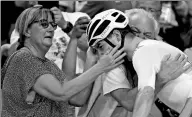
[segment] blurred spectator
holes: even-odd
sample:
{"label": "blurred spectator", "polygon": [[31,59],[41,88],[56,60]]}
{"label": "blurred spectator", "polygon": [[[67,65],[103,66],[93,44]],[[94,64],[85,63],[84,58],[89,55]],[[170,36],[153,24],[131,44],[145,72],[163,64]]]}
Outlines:
{"label": "blurred spectator", "polygon": [[192,32],[191,27],[192,29],[192,24],[190,22],[191,15],[189,14],[192,13],[188,11],[191,9],[192,9],[191,1],[179,1],[177,2],[173,2],[173,8],[175,12],[176,18],[177,22],[178,20],[179,28],[178,26],[180,33],[180,37],[184,44],[184,49],[191,47],[192,47]]}
{"label": "blurred spectator", "polygon": [[87,13],[92,19],[96,14],[97,14],[105,10],[112,9],[112,8],[115,9],[120,10],[124,12],[126,10],[128,10],[132,8],[132,4],[131,1],[87,1],[87,5],[86,3],[83,8],[79,11]]}
{"label": "blurred spectator", "polygon": [[[160,20],[162,6],[161,1],[135,1],[134,6],[134,7],[143,9],[149,12],[150,13],[151,13],[158,23],[158,26],[159,24],[159,18]],[[162,40],[162,37],[158,35],[156,35],[156,39],[158,40]],[[159,25],[158,27],[158,31],[155,32],[159,32],[160,28],[160,27]]]}
{"label": "blurred spectator", "polygon": [[[189,37],[192,33],[192,1],[187,1],[188,7],[189,5],[188,10],[188,15],[190,24]],[[190,44],[190,47],[185,50],[185,52],[188,56],[189,61],[192,62],[192,47]],[[190,39],[191,42],[192,38],[192,36]]]}
{"label": "blurred spectator", "polygon": [[81,10],[84,6],[86,3],[87,5],[87,1],[75,1],[75,11],[77,12]]}
{"label": "blurred spectator", "polygon": [[59,1],[59,9],[64,12],[74,12],[75,10],[75,1]]}
{"label": "blurred spectator", "polygon": [[[1,10],[2,8],[1,16],[2,16],[1,20],[2,24],[1,22],[1,27],[3,27],[3,29],[1,33],[1,45],[8,43],[10,43],[10,40],[9,39],[11,35],[11,33],[13,30],[14,29],[16,20],[20,13],[25,9],[37,3],[37,1],[2,1],[1,4]],[[2,59],[1,60],[1,67],[2,67],[7,58],[6,53],[5,53],[1,55]]]}
{"label": "blurred spectator", "polygon": [[[10,33],[14,29],[14,25],[16,21],[16,20],[19,15],[28,5],[29,1],[19,1],[21,2],[17,1],[2,1],[1,4],[2,13],[1,15],[2,17],[1,22],[4,22],[0,24],[3,25],[0,27],[3,27],[1,38],[1,45],[6,44],[4,43],[9,43]],[[7,15],[10,14],[12,15]]]}
{"label": "blurred spectator", "polygon": [[161,9],[162,12],[160,17],[159,22],[161,26],[164,30],[167,28],[175,26],[178,26],[178,24],[176,20],[175,21],[175,16],[171,6],[172,6],[171,2],[165,3],[166,2],[162,3],[162,11]]}
{"label": "blurred spectator", "polygon": [[57,7],[58,9],[59,5],[59,1],[38,1],[38,4],[42,5],[44,8],[48,8],[49,9],[53,7]]}
{"label": "blurred spectator", "polygon": [[190,4],[186,4],[188,3],[185,1],[176,1],[172,2],[172,8],[174,12],[177,23],[178,21],[178,26],[175,26],[171,28],[167,28],[166,30],[160,30],[160,34],[166,42],[178,48],[183,51],[187,48],[191,47],[192,45],[192,36],[190,20],[189,7]]}
{"label": "blurred spectator", "polygon": [[125,13],[129,19],[129,24],[132,29],[133,33],[137,36],[144,39],[148,38],[149,39],[156,39],[156,38],[158,35],[159,31],[159,27],[158,23],[153,16],[153,15],[145,10],[141,9],[139,9],[133,8],[135,9],[126,10]]}
{"label": "blurred spectator", "polygon": [[155,20],[159,20],[161,14],[161,10],[162,6],[161,5],[161,1],[136,1],[135,6],[136,8],[140,8],[145,10],[151,13],[152,13],[152,15],[157,19]]}

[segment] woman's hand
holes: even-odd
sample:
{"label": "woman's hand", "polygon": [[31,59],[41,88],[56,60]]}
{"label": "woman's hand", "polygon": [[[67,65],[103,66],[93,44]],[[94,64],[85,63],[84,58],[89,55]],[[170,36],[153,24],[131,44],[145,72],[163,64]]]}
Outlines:
{"label": "woman's hand", "polygon": [[187,64],[188,58],[184,56],[186,55],[184,55],[178,54],[173,60],[170,59],[170,55],[165,56],[161,62],[161,67],[160,71],[157,75],[157,80],[163,82],[161,83],[166,83],[179,77],[179,76],[190,68],[191,68],[191,64],[189,64],[185,66],[186,62]]}
{"label": "woman's hand", "polygon": [[55,21],[57,24],[61,29],[65,29],[67,26],[67,22],[64,18],[61,12],[61,10],[56,7],[54,7],[50,9],[53,13],[54,15]]}
{"label": "woman's hand", "polygon": [[112,49],[109,53],[107,53],[101,57],[97,64],[98,65],[102,68],[104,72],[107,72],[123,63],[124,62],[123,57],[127,56],[125,55],[127,54],[123,52],[124,50],[124,48],[123,48],[120,50],[117,49],[121,46],[119,45],[116,46],[116,47]]}
{"label": "woman's hand", "polygon": [[89,17],[80,17],[75,23],[75,24],[70,35],[71,38],[77,38],[77,39],[81,37],[82,35],[82,34],[86,33],[86,29],[90,20],[90,19],[87,18]]}

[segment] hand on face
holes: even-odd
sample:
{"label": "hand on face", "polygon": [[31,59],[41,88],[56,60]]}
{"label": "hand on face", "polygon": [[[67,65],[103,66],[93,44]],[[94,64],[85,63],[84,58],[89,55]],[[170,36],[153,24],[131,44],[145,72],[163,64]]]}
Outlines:
{"label": "hand on face", "polygon": [[161,62],[161,67],[160,72],[156,75],[158,75],[158,80],[164,83],[168,82],[177,78],[183,73],[189,69],[189,67],[190,69],[192,65],[190,64],[186,66],[184,65],[186,64],[188,60],[185,56],[185,55],[178,54],[173,60],[170,59],[170,55],[165,56]]}
{"label": "hand on face", "polygon": [[71,33],[71,37],[73,38],[77,38],[77,39],[81,37],[82,35],[82,34],[86,33],[86,29],[90,20],[90,19],[87,18],[89,17],[81,17],[76,21]]}
{"label": "hand on face", "polygon": [[64,18],[61,12],[61,10],[56,7],[54,7],[50,9],[53,13],[54,15],[55,21],[58,25],[60,28],[65,29],[67,25],[67,22]]}
{"label": "hand on face", "polygon": [[92,64],[92,65],[96,64],[98,60],[98,56],[95,49],[94,49],[90,47],[89,47],[87,51],[87,56],[86,61]]}
{"label": "hand on face", "polygon": [[116,47],[112,49],[112,50],[101,57],[97,64],[102,68],[103,68],[104,72],[107,72],[118,66],[124,62],[123,57],[127,56],[126,55],[126,53],[123,53],[124,49],[125,48],[123,48],[119,50],[117,49],[121,46],[119,45],[116,46]]}

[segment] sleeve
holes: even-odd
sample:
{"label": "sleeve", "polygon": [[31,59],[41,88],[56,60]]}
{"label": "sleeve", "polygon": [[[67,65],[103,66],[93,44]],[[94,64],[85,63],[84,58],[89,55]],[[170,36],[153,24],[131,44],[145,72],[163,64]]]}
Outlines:
{"label": "sleeve", "polygon": [[138,90],[141,89],[142,89],[146,86],[149,86],[153,88],[154,90],[155,88],[156,73],[158,72],[158,71],[160,67],[159,68],[160,64],[160,58],[157,51],[156,50],[149,47],[143,47],[135,51],[135,52],[133,56],[133,65],[138,77]]}
{"label": "sleeve", "polygon": [[131,88],[130,83],[128,81],[124,71],[121,67],[118,67],[114,69],[109,72],[105,75],[104,75],[105,77],[103,83],[103,95],[107,94],[117,89],[122,88]]}
{"label": "sleeve", "polygon": [[19,74],[20,81],[22,81],[22,87],[21,85],[22,89],[22,91],[21,89],[23,96],[24,94],[24,99],[25,97],[26,99],[27,95],[31,89],[34,85],[37,79],[42,75],[47,74],[51,74],[50,72],[46,70],[45,66],[37,59],[34,58],[29,55],[24,55],[23,57],[20,53],[18,56],[17,54],[15,61],[13,61],[13,65],[11,66],[14,66],[14,69],[19,69],[15,71]]}

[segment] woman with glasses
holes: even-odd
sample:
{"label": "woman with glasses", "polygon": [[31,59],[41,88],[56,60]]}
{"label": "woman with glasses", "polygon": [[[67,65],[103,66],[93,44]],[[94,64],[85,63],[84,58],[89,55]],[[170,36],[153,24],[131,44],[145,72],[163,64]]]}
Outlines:
{"label": "woman with glasses", "polygon": [[[3,82],[2,95],[3,100],[2,111],[2,117],[12,117],[10,116],[25,117],[29,116],[38,117],[68,117],[70,112],[69,113],[68,102],[72,99],[81,91],[94,81],[97,77],[99,75],[117,66],[123,62],[121,59],[125,56],[125,54],[121,55],[117,52],[118,46],[109,53],[104,56],[104,57],[88,70],[74,79],[65,75],[65,73],[58,68],[53,62],[44,57],[51,46],[54,32],[57,26],[52,12],[48,9],[43,8],[40,6],[36,6],[27,9],[22,12],[18,18],[16,22],[16,30],[19,34],[20,37],[18,50],[10,56],[3,69],[2,74],[4,78]],[[87,24],[84,24],[87,20],[81,17],[76,23],[71,34],[71,41],[68,48],[67,47],[66,56],[70,55],[69,54],[74,56],[69,62],[76,60],[76,54],[77,38],[85,31],[81,29],[87,26]],[[36,93],[35,97],[32,103],[28,103],[27,99],[34,90]],[[87,64],[92,60],[86,60]],[[71,72],[75,71],[75,67]],[[75,101],[78,102],[78,97]],[[75,66],[75,62],[73,62],[74,66]],[[75,103],[74,99],[73,101],[71,102]],[[65,56],[64,59],[65,62]]]}

